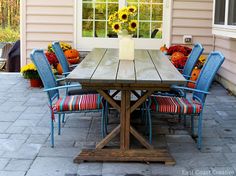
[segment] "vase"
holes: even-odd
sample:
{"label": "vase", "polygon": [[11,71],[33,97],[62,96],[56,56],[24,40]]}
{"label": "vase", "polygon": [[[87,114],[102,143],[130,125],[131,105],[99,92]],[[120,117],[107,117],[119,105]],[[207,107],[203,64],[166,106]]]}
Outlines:
{"label": "vase", "polygon": [[118,34],[119,42],[119,60],[134,60],[134,41],[131,34],[130,36],[128,33],[129,32],[122,32]]}
{"label": "vase", "polygon": [[30,79],[30,86],[32,87],[36,87],[34,88],[38,87],[42,87],[42,83],[41,79]]}

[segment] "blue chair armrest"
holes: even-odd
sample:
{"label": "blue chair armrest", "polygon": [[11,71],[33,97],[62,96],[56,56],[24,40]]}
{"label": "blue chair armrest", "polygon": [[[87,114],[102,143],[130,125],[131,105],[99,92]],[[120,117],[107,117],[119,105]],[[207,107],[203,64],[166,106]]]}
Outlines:
{"label": "blue chair armrest", "polygon": [[70,68],[73,68],[79,65],[80,64],[72,64],[74,65],[69,65]]}
{"label": "blue chair armrest", "polygon": [[186,78],[190,78],[192,77],[187,75],[181,74]]}
{"label": "blue chair armrest", "polygon": [[196,81],[190,80],[185,80],[188,82],[196,84]]}
{"label": "blue chair armrest", "polygon": [[205,94],[210,94],[210,92],[208,92],[197,89],[190,88],[186,87],[176,86],[172,86],[172,88],[177,89],[181,89],[191,91],[197,92]]}
{"label": "blue chair armrest", "polygon": [[56,80],[58,82],[66,80],[66,77],[62,77],[64,78],[60,78]]}
{"label": "blue chair armrest", "polygon": [[79,87],[77,88],[82,88],[80,84],[71,84],[73,85],[68,85],[55,87],[42,90],[46,92],[49,91],[56,90],[68,88]]}
{"label": "blue chair armrest", "polygon": [[69,72],[64,72],[61,74],[66,76],[71,73]]}

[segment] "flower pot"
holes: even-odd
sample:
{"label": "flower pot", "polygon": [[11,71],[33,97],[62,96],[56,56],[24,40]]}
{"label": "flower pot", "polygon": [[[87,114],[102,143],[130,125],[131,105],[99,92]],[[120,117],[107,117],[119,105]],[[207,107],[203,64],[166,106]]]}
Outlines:
{"label": "flower pot", "polygon": [[30,86],[33,87],[42,87],[42,83],[41,79],[30,79]]}
{"label": "flower pot", "polygon": [[130,35],[127,33],[121,33],[118,35],[119,39],[119,60],[134,60],[134,39],[133,41],[132,35]]}

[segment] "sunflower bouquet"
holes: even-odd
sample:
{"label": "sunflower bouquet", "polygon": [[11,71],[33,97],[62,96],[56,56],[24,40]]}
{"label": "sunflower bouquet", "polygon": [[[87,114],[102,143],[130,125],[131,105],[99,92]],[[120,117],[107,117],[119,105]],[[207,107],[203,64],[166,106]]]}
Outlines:
{"label": "sunflower bouquet", "polygon": [[111,25],[113,31],[117,33],[123,33],[134,34],[137,28],[138,23],[135,17],[137,13],[137,8],[134,6],[128,6],[120,9],[116,12],[115,13],[110,15],[109,18],[109,25]]}

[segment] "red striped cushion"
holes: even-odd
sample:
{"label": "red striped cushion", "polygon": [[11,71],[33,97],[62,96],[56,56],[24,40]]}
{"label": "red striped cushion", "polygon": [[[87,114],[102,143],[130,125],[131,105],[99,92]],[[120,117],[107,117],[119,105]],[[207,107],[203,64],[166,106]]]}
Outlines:
{"label": "red striped cushion", "polygon": [[58,111],[75,111],[82,110],[80,111],[87,110],[93,110],[100,109],[102,108],[102,104],[100,95],[96,94],[88,94],[84,95],[79,95],[71,96],[67,96],[63,98],[61,98],[56,102],[54,106],[54,110]]}
{"label": "red striped cushion", "polygon": [[152,96],[151,101],[152,99],[151,109],[156,112],[170,113],[185,114],[198,114],[200,113],[202,109],[202,105],[198,102],[193,100],[190,100],[185,98],[177,97],[159,96],[156,97]]}

